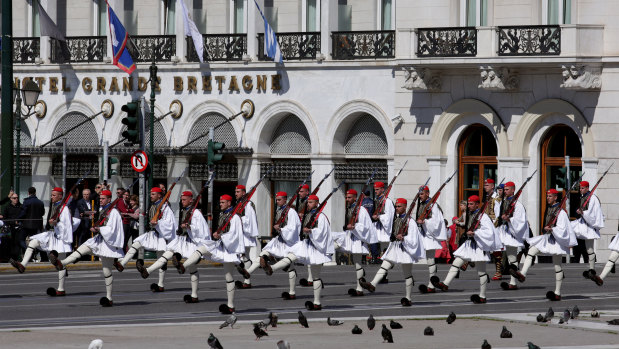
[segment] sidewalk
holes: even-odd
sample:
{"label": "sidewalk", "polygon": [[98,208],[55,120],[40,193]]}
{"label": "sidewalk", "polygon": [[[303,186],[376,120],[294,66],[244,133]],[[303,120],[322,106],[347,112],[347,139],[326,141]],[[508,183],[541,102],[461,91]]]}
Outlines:
{"label": "sidewalk", "polygon": [[[224,348],[277,348],[276,342],[283,339],[289,342],[292,348],[356,349],[373,347],[446,349],[459,348],[480,348],[485,338],[494,348],[527,348],[527,342],[531,341],[542,348],[575,348],[596,349],[619,348],[619,326],[607,325],[605,321],[619,317],[617,312],[603,313],[601,319],[592,319],[588,315],[576,320],[571,320],[568,325],[557,325],[558,317],[554,319],[552,324],[536,324],[534,314],[460,315],[452,325],[446,324],[444,316],[419,318],[411,317],[395,319],[404,326],[399,330],[392,330],[394,344],[384,343],[380,334],[382,323],[388,324],[388,319],[378,317],[374,331],[368,331],[365,318],[339,319],[344,321],[343,326],[329,327],[324,318],[318,318],[322,314],[305,312],[309,322],[309,328],[302,328],[296,322],[280,323],[277,328],[269,328],[268,336],[256,341],[251,322],[239,319],[234,328],[219,329],[219,322],[156,324],[152,325],[66,327],[62,328],[40,328],[13,330],[0,330],[0,343],[6,348],[87,348],[91,340],[98,338],[103,340],[105,348],[167,349],[171,347],[186,348],[208,348],[207,339],[211,332],[218,338]],[[500,333],[503,325],[514,334],[512,339],[500,339]],[[356,323],[363,331],[362,335],[352,335],[351,330]],[[423,331],[428,325],[434,329],[434,336],[424,336]],[[505,322],[505,318],[514,320]]]}

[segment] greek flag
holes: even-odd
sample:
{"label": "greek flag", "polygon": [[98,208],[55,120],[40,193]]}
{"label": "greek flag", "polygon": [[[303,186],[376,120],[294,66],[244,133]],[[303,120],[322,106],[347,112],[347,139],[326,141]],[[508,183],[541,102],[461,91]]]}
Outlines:
{"label": "greek flag", "polygon": [[283,59],[280,47],[279,46],[276,35],[272,28],[268,23],[256,0],[254,1],[264,21],[265,26],[264,41],[264,54],[268,57],[272,58],[274,62],[283,63]]}
{"label": "greek flag", "polygon": [[129,35],[109,4],[108,5],[108,16],[111,40],[112,41],[113,57],[113,64],[117,66],[122,70],[129,74],[130,74],[137,68],[127,48],[127,45],[129,41]]}

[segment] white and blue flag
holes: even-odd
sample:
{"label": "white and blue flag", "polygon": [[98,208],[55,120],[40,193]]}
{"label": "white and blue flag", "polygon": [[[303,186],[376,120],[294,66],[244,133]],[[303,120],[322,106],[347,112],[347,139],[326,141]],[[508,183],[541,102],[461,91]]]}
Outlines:
{"label": "white and blue flag", "polygon": [[264,53],[267,57],[272,58],[274,62],[283,63],[283,59],[280,47],[279,46],[276,35],[272,28],[269,24],[259,6],[256,0],[254,1],[264,21],[265,26],[264,45]]}

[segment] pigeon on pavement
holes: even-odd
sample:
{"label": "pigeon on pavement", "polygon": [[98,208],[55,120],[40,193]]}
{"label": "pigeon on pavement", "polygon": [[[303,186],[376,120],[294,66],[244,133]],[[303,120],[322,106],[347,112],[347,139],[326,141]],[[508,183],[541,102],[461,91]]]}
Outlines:
{"label": "pigeon on pavement", "polygon": [[424,335],[428,336],[432,336],[434,335],[434,331],[433,331],[432,327],[429,326],[424,329]]}
{"label": "pigeon on pavement", "polygon": [[362,329],[357,326],[359,325],[355,325],[353,329],[352,330],[352,334],[362,334]]}
{"label": "pigeon on pavement", "polygon": [[367,325],[369,330],[373,330],[375,327],[375,320],[372,314],[370,314],[369,318],[367,320]]}
{"label": "pigeon on pavement", "polygon": [[219,327],[219,329],[222,329],[229,326],[230,326],[232,329],[237,320],[237,318],[233,313],[229,318],[224,321]]}
{"label": "pigeon on pavement", "polygon": [[569,318],[570,320],[571,314],[569,309],[565,309],[563,313],[562,319],[564,323],[568,323]]}
{"label": "pigeon on pavement", "polygon": [[503,326],[502,330],[500,334],[500,338],[512,338],[512,333],[508,330],[507,330],[506,326]]}
{"label": "pigeon on pavement", "polygon": [[331,320],[330,316],[329,318],[328,316],[327,322],[329,326],[338,326],[343,324],[345,322],[338,320]]}
{"label": "pigeon on pavement", "polygon": [[492,347],[485,338],[481,346],[481,349],[491,349]]}
{"label": "pigeon on pavement", "polygon": [[211,349],[223,349],[223,347],[220,343],[218,339],[211,333],[207,341]]}
{"label": "pigeon on pavement", "polygon": [[270,326],[273,327],[277,327],[278,317],[276,313],[270,312],[269,314],[270,322]]}
{"label": "pigeon on pavement", "polygon": [[572,309],[571,319],[575,319],[579,316],[580,312],[580,311],[576,304]]}
{"label": "pigeon on pavement", "polygon": [[591,313],[591,317],[594,318],[599,318],[600,316],[599,312],[594,308],[593,308]]}
{"label": "pigeon on pavement", "polygon": [[448,316],[446,320],[446,321],[448,324],[452,324],[456,319],[456,314],[452,311]]}
{"label": "pigeon on pavement", "polygon": [[554,316],[554,312],[552,308],[553,307],[549,307],[549,308],[546,313],[545,316],[545,318],[549,319],[549,320],[553,318]]}
{"label": "pigeon on pavement", "polygon": [[619,319],[614,319],[606,322],[609,324],[610,325],[619,325]]}
{"label": "pigeon on pavement", "polygon": [[290,343],[284,340],[281,340],[277,342],[277,348],[280,349],[290,349]]}
{"label": "pigeon on pavement", "polygon": [[381,334],[383,338],[383,342],[394,343],[391,331],[389,330],[385,324],[382,324],[382,330]]}
{"label": "pigeon on pavement", "polygon": [[100,339],[93,339],[89,345],[88,349],[99,349],[103,348],[103,341]]}
{"label": "pigeon on pavement", "polygon": [[256,336],[256,340],[264,336],[268,336],[268,333],[261,328],[260,327],[258,324],[254,324],[254,326],[253,331]]}
{"label": "pigeon on pavement", "polygon": [[300,325],[306,328],[310,328],[309,327],[307,319],[301,311],[298,311],[298,318]]}
{"label": "pigeon on pavement", "polygon": [[401,324],[393,320],[391,320],[390,323],[390,328],[393,329],[401,329],[404,327]]}
{"label": "pigeon on pavement", "polygon": [[527,342],[528,348],[529,349],[541,349],[540,347],[531,342]]}
{"label": "pigeon on pavement", "polygon": [[540,314],[538,314],[537,319],[536,317],[537,322],[541,323],[546,322],[547,322],[547,319],[543,316]]}

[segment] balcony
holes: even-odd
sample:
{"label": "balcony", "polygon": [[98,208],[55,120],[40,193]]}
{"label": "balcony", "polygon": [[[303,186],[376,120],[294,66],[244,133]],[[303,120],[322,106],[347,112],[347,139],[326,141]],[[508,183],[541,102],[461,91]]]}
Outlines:
{"label": "balcony", "polygon": [[417,49],[416,53],[417,57],[475,57],[477,54],[477,29],[474,27],[457,27],[453,28],[421,28],[417,29]]}
{"label": "balcony", "polygon": [[[241,61],[247,50],[246,34],[203,34],[204,44],[204,49],[203,56],[206,61]],[[187,37],[187,60],[191,62],[198,62],[199,60],[191,37]]]}
{"label": "balcony", "polygon": [[395,31],[390,30],[388,31],[348,31],[332,32],[332,59],[337,60],[366,59],[395,58]]}
{"label": "balcony", "polygon": [[561,51],[561,27],[557,25],[547,25],[545,26],[501,26],[497,28],[498,36],[498,50],[497,52],[499,56],[528,56],[551,55],[560,55]]}
{"label": "balcony", "polygon": [[176,56],[176,35],[135,35],[130,36],[130,40],[127,46],[131,55],[133,58],[135,63],[142,62],[152,62],[154,57],[155,62],[171,62],[173,56]]}
{"label": "balcony", "polygon": [[86,63],[103,62],[103,58],[107,53],[107,40],[106,36],[78,36],[74,37],[67,37],[65,42],[50,37],[51,48],[50,63]]}
{"label": "balcony", "polygon": [[[320,32],[292,32],[288,33],[277,33],[276,35],[282,54],[284,60],[309,60],[316,59],[317,55],[320,51],[321,47],[321,37]],[[258,60],[268,60],[264,52],[264,33],[258,33]]]}
{"label": "balcony", "polygon": [[13,38],[13,63],[19,63],[23,64],[30,63],[35,63],[36,59],[40,57],[40,37],[30,37],[26,38],[22,37],[23,38]]}

